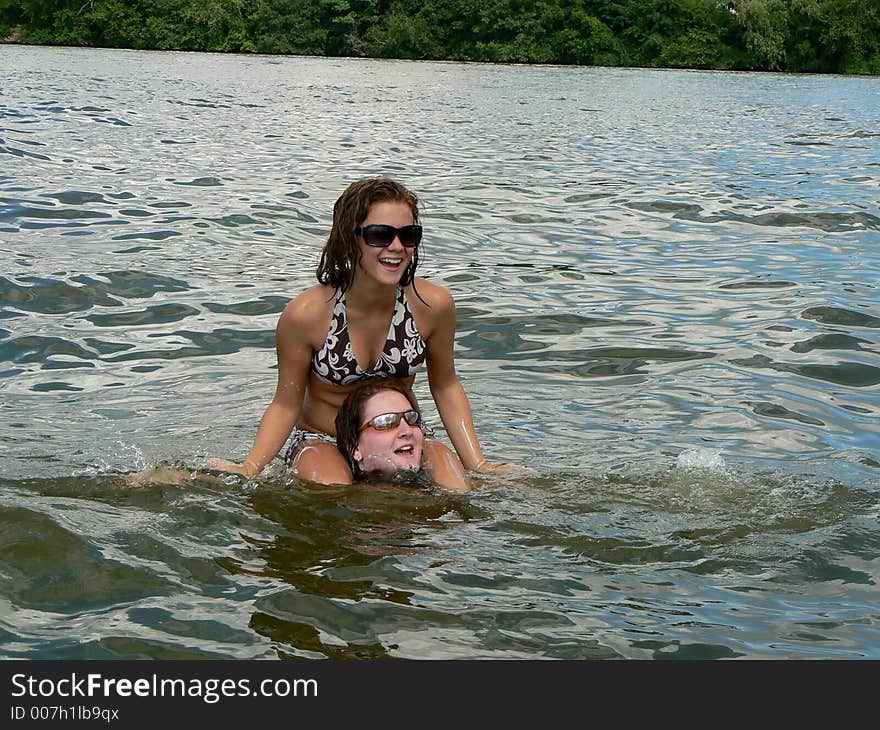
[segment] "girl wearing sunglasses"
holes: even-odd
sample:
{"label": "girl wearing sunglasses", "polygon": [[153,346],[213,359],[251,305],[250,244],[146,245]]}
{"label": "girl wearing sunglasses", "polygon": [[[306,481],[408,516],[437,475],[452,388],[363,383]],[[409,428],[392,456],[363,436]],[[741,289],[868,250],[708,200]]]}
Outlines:
{"label": "girl wearing sunglasses", "polygon": [[[401,381],[385,379],[368,381],[357,386],[346,398],[339,410],[335,420],[338,449],[348,462],[355,481],[389,481],[402,484],[425,485],[433,483],[447,491],[464,492],[469,491],[470,485],[463,468],[453,453],[448,453],[449,462],[438,469],[425,452],[425,429],[417,402],[411,391]],[[439,480],[434,476],[436,471],[441,475]]]}
{"label": "girl wearing sunglasses", "polygon": [[281,450],[292,435],[285,459],[297,477],[321,483],[351,483],[353,476],[349,462],[336,447],[336,414],[348,394],[362,381],[377,378],[399,378],[411,389],[417,371],[425,365],[431,394],[460,461],[441,442],[428,438],[423,447],[434,466],[434,477],[440,484],[455,480],[456,467],[486,472],[507,466],[487,462],[475,432],[469,401],[455,371],[453,352],[456,319],[453,298],[444,287],[415,276],[422,237],[417,197],[403,186],[386,177],[357,181],[347,188],[334,205],[332,227],[316,272],[318,283],[291,301],[280,316],[276,330],[278,377],[274,398],[263,415],[253,446],[243,463],[211,458],[209,467],[256,476]]}

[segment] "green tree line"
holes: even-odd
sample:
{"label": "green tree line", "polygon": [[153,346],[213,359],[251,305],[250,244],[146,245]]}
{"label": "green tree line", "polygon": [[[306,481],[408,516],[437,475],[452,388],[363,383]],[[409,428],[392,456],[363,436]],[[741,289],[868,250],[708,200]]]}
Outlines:
{"label": "green tree line", "polygon": [[0,39],[10,37],[25,43],[152,49],[497,62],[811,72],[880,74],[880,2],[874,0],[565,0],[0,0]]}

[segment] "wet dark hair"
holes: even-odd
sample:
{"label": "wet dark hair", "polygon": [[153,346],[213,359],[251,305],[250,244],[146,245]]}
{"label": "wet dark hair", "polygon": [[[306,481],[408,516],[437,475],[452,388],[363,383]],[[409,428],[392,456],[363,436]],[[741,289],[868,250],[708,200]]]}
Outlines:
{"label": "wet dark hair", "polygon": [[[402,185],[387,177],[377,177],[354,182],[343,192],[334,205],[331,231],[322,253],[316,273],[317,280],[322,284],[328,284],[340,291],[345,291],[351,286],[361,254],[354,231],[367,217],[372,206],[381,202],[403,202],[411,209],[414,224],[419,224],[418,198]],[[409,265],[400,280],[401,287],[408,286],[414,279],[419,257],[419,247],[414,247]]]}
{"label": "wet dark hair", "polygon": [[365,403],[374,395],[387,390],[399,392],[406,397],[413,409],[420,410],[416,399],[412,391],[406,384],[399,380],[383,378],[369,380],[362,383],[350,392],[340,407],[335,420],[337,446],[348,462],[354,477],[359,480],[363,479],[366,475],[354,459],[354,453],[357,448],[360,436]]}

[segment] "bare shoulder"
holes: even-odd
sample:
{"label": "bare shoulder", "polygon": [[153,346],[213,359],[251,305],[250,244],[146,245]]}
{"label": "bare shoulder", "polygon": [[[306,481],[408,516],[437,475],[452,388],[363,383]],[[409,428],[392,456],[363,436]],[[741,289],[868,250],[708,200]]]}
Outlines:
{"label": "bare shoulder", "polygon": [[287,304],[278,321],[278,330],[283,331],[293,331],[312,339],[319,337],[323,339],[334,305],[334,291],[332,287],[318,284],[304,291]]}
{"label": "bare shoulder", "polygon": [[429,342],[435,334],[454,331],[456,318],[454,301],[450,292],[442,286],[424,279],[416,277],[414,284],[407,288],[407,299],[418,329],[425,341]]}
{"label": "bare shoulder", "polygon": [[443,286],[417,276],[413,285],[409,285],[407,293],[409,303],[411,308],[429,312],[435,317],[454,312],[455,304],[451,293]]}

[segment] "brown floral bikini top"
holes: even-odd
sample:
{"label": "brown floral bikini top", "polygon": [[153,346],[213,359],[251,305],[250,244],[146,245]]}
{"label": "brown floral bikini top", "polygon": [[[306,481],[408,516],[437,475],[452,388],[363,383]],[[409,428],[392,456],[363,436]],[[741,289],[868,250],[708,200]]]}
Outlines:
{"label": "brown floral bikini top", "polygon": [[372,378],[400,378],[414,375],[425,360],[426,346],[417,328],[403,289],[398,286],[396,302],[384,347],[372,369],[366,372],[362,369],[354,356],[348,330],[344,292],[338,292],[327,336],[322,348],[313,354],[310,368],[318,377],[329,384],[346,385]]}

